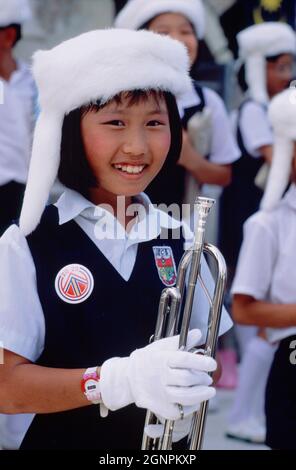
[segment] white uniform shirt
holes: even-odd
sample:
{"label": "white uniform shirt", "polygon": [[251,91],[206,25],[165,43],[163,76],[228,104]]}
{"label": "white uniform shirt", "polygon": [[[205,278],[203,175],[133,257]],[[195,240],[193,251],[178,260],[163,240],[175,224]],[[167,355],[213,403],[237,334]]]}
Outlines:
{"label": "white uniform shirt", "polygon": [[[229,118],[223,102],[219,95],[212,90],[206,87],[202,87],[205,101],[205,106],[209,108],[211,112],[212,126],[212,131],[211,146],[209,156],[209,161],[221,165],[230,164],[235,161],[240,157],[241,153],[236,143],[232,132]],[[178,106],[181,118],[184,114],[184,109],[195,106],[200,105],[200,99],[192,85],[192,90],[184,95],[181,101],[178,102]]]}
{"label": "white uniform shirt", "polygon": [[271,127],[269,123],[267,113],[260,104],[253,101],[247,101],[244,105],[241,111],[240,118],[240,129],[244,145],[249,154],[255,158],[260,157],[259,148],[265,145],[273,145],[273,135]]}
{"label": "white uniform shirt", "polygon": [[[4,344],[4,348],[14,352],[33,362],[37,360],[44,348],[45,326],[44,317],[36,286],[36,273],[33,261],[26,239],[22,234],[17,226],[13,225],[5,233],[0,240],[0,299],[0,339]],[[97,209],[93,204],[74,191],[67,189],[56,204],[58,209],[60,225],[70,220],[74,219],[125,280],[129,279],[136,261],[138,244],[152,239],[159,235],[162,229],[180,227],[182,224],[149,205],[149,212],[143,218],[140,211],[139,219],[128,234],[109,212],[101,208]],[[191,328],[201,328],[203,334],[201,345],[205,340],[207,327],[208,307],[205,295],[199,286],[195,295]],[[202,266],[205,282],[209,289],[213,292],[213,281],[206,263],[203,258]],[[223,311],[220,329],[220,334],[224,333],[233,325],[227,313]],[[118,240],[104,238],[106,231],[108,237],[115,226],[122,239]],[[138,196],[146,208],[150,202],[146,195]],[[106,230],[106,220],[109,224]]]}
{"label": "white uniform shirt", "polygon": [[[296,272],[296,252],[295,248],[296,232],[296,185],[293,184],[283,199],[273,211],[267,212],[260,211],[248,219],[244,226],[244,239],[241,249],[236,273],[231,290],[232,294],[243,294],[251,296],[258,300],[279,304],[296,303],[296,290],[295,286]],[[272,342],[277,341],[296,333],[296,324],[293,328],[267,328],[268,339]]]}
{"label": "white uniform shirt", "polygon": [[34,99],[36,92],[34,82],[27,65],[20,62],[17,69],[12,75],[9,81],[1,81],[4,89],[4,103],[0,105],[0,186],[7,184],[11,181],[15,181],[19,183],[25,183],[27,178],[31,147],[33,127],[33,119]]}

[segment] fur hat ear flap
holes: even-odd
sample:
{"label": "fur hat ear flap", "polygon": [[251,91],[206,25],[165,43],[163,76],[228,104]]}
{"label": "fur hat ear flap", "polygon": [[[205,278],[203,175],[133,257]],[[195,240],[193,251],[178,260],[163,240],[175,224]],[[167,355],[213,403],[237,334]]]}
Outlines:
{"label": "fur hat ear flap", "polygon": [[266,61],[264,57],[260,54],[252,54],[246,61],[245,65],[246,81],[249,87],[249,96],[254,100],[260,103],[267,104],[269,100],[267,92],[266,83]]}
{"label": "fur hat ear flap", "polygon": [[49,114],[42,112],[37,121],[35,130],[29,174],[20,218],[20,229],[23,233],[26,236],[33,232],[39,223],[46,204],[47,204],[50,191],[56,179],[60,161],[60,151],[61,135],[64,116],[63,115],[58,119],[55,113]]}
{"label": "fur hat ear flap", "polygon": [[262,197],[260,208],[267,211],[273,209],[280,200],[288,184],[291,171],[291,166],[293,154],[294,144],[293,142],[285,137],[275,135],[273,150],[272,164],[263,198]]}
{"label": "fur hat ear flap", "polygon": [[273,154],[271,168],[264,194],[261,203],[261,209],[266,210],[272,210],[280,200],[288,184],[291,171],[291,166],[294,153],[294,145],[296,141],[296,125],[295,127],[296,117],[295,88],[294,86],[273,97],[270,103],[268,113],[269,119],[274,131],[274,137]]}

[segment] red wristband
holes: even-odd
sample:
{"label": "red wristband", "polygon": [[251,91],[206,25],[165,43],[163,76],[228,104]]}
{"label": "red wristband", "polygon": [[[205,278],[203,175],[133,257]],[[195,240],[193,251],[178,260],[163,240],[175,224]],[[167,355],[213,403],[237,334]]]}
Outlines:
{"label": "red wristband", "polygon": [[95,404],[97,404],[101,402],[100,384],[99,385],[100,377],[97,367],[87,368],[86,370],[81,381],[81,389],[84,394],[88,400]]}

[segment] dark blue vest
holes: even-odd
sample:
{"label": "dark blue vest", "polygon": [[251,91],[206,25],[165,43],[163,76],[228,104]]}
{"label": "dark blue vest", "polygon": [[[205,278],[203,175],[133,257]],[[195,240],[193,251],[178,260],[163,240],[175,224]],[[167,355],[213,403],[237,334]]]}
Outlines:
{"label": "dark blue vest", "polygon": [[[46,329],[44,350],[37,362],[39,365],[58,368],[85,368],[102,364],[106,359],[116,356],[127,356],[135,349],[148,345],[150,336],[154,333],[160,294],[164,286],[159,277],[154,258],[153,246],[171,246],[177,266],[183,253],[183,240],[173,240],[173,231],[169,231],[169,239],[162,240],[157,239],[139,244],[136,262],[130,279],[125,281],[77,224],[73,220],[59,227],[57,209],[52,206],[47,208],[37,229],[27,239],[36,268],[38,293],[44,313]],[[107,449],[140,448],[145,412],[132,405],[116,412],[110,412],[108,418],[100,418],[98,406],[90,406],[70,411],[50,414],[36,415],[25,437],[21,449]],[[55,280],[58,273],[64,266],[75,263],[87,267],[94,277],[94,289],[90,297],[81,303],[75,305],[64,302],[57,294],[55,288]]]}

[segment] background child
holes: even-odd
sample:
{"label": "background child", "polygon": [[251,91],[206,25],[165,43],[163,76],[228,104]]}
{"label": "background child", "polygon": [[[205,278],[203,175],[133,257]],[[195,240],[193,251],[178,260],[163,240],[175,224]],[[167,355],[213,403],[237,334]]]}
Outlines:
{"label": "background child", "polygon": [[295,33],[290,26],[282,23],[270,22],[249,27],[238,34],[237,39],[239,47],[239,61],[241,65],[238,74],[240,86],[245,94],[245,98],[238,111],[235,121],[237,140],[241,153],[241,157],[233,166],[233,175],[232,182],[223,192],[221,200],[220,247],[226,259],[229,270],[229,280],[232,281],[242,239],[242,227],[245,220],[259,209],[259,205],[263,192],[255,183],[255,177],[264,162],[271,162],[273,135],[267,116],[267,107],[270,99],[280,92],[287,88],[293,76],[293,63],[296,50],[296,42]]}
{"label": "background child", "polygon": [[[238,143],[243,156],[233,165],[233,181],[223,192],[221,200],[220,227],[220,248],[226,258],[230,286],[234,275],[243,233],[243,222],[257,210],[264,191],[255,184],[255,178],[265,161],[270,163],[272,154],[273,134],[267,115],[267,107],[270,99],[287,87],[292,77],[294,55],[296,51],[295,32],[286,24],[272,22],[249,27],[237,35],[241,67],[239,73],[239,81],[246,96],[238,111],[235,122]],[[266,378],[261,370],[267,370],[273,358],[274,348],[264,341],[264,332],[259,333],[260,337],[257,336],[258,328],[237,325],[235,329],[239,346],[241,360],[239,384],[234,406],[231,412],[231,423],[228,434],[256,441],[264,441],[265,435],[264,419],[260,419],[264,412],[263,406]],[[251,413],[249,405],[244,399],[247,395],[254,405]],[[257,383],[255,392],[254,383]]]}
{"label": "background child", "polygon": [[21,61],[16,60],[14,54],[15,45],[22,39],[22,24],[30,18],[31,11],[27,0],[0,0],[0,84],[5,102],[1,104],[0,139],[0,202],[1,206],[0,217],[0,236],[13,220],[19,216],[28,171],[33,125],[33,110],[35,94],[35,86],[28,65]]}
{"label": "background child", "polygon": [[[273,154],[270,175],[262,202],[262,209],[247,221],[244,228],[244,240],[241,251],[237,270],[232,289],[233,296],[233,316],[239,323],[266,328],[267,337],[269,342],[278,346],[272,365],[267,387],[266,404],[267,445],[276,449],[295,449],[295,366],[290,362],[291,341],[295,339],[296,329],[296,302],[293,272],[295,268],[295,252],[294,248],[296,235],[295,214],[296,136],[295,130],[296,108],[293,98],[293,90],[289,89],[276,96],[271,102],[268,115],[274,132]],[[260,362],[253,355],[253,363],[243,363],[245,377],[249,377],[249,387],[241,397],[241,408],[252,410],[254,393],[246,393],[252,388],[261,394],[262,383],[265,387],[271,361]],[[292,160],[292,183],[284,198],[280,199],[288,185],[291,171]],[[260,374],[254,375],[253,369],[257,367],[257,361],[261,365]],[[261,347],[263,351],[268,343],[262,340]],[[257,409],[257,414],[263,412]]]}
{"label": "background child", "polygon": [[[35,131],[30,171],[19,227],[12,225],[0,241],[1,284],[0,334],[5,346],[5,363],[0,370],[1,411],[6,413],[31,412],[37,413],[22,443],[22,449],[53,449],[138,448],[140,444],[145,412],[138,408],[147,408],[162,417],[176,419],[187,416],[198,407],[200,402],[215,395],[207,372],[216,369],[215,360],[177,350],[177,338],[173,337],[146,346],[154,330],[160,294],[164,286],[175,285],[177,265],[183,252],[184,236],[176,237],[175,231],[187,227],[152,207],[142,192],[168,160],[178,158],[181,146],[181,127],[175,99],[187,90],[190,81],[186,72],[189,66],[186,51],[179,42],[149,32],[106,30],[87,33],[65,42],[49,51],[36,53],[33,68],[39,91],[41,111]],[[205,341],[207,315],[195,296],[191,326],[201,328],[189,334],[188,347]],[[44,209],[57,173],[66,190],[55,205]],[[100,403],[102,414],[108,409],[115,411],[101,420],[97,406],[86,406]],[[201,269],[206,271],[206,285],[210,284],[208,267],[203,259]],[[220,332],[227,330],[231,322],[224,316]],[[15,297],[14,288],[15,282],[22,287]],[[121,196],[122,211],[116,196]]]}

